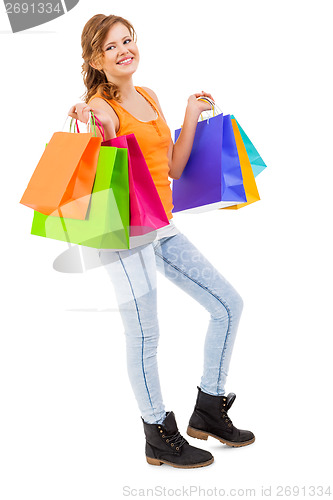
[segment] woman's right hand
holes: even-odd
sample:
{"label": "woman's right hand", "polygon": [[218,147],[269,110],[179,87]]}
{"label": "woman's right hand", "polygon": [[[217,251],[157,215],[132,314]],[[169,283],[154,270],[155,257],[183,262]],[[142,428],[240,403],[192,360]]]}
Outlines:
{"label": "woman's right hand", "polygon": [[85,103],[77,103],[77,104],[71,107],[67,115],[82,122],[87,124],[87,123],[89,119],[89,111],[94,111]]}
{"label": "woman's right hand", "polygon": [[85,103],[80,102],[71,107],[67,115],[82,122],[87,124],[89,120],[90,116],[89,112],[92,111],[102,124],[105,134],[106,140],[116,137],[115,126],[111,117],[109,113],[102,109],[96,109],[96,107],[92,108]]}

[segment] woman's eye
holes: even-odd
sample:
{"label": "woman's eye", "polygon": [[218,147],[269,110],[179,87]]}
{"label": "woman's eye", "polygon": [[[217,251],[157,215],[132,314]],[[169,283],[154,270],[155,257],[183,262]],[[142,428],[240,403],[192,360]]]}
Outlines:
{"label": "woman's eye", "polygon": [[[112,45],[110,46],[105,49],[106,51],[114,49],[115,47],[116,46]],[[131,42],[133,40],[131,39],[127,39],[122,43],[126,44]]]}

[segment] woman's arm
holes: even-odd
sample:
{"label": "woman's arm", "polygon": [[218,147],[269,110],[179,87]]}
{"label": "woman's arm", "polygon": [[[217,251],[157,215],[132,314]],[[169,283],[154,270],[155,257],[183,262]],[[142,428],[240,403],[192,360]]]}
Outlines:
{"label": "woman's arm", "polygon": [[[194,94],[189,97],[183,125],[179,136],[175,144],[171,141],[168,153],[169,163],[169,176],[174,179],[178,179],[180,178],[190,156],[192,148],[198,120],[199,116],[203,111],[210,110],[211,106],[206,102],[197,100],[198,97],[207,97],[214,101],[213,97],[209,93],[203,92]],[[165,120],[163,113],[155,93],[150,89],[143,87],[151,96],[155,101],[160,111],[162,116]]]}
{"label": "woman's arm", "polygon": [[205,101],[198,101],[197,97],[208,97],[213,100],[212,96],[204,92],[194,94],[189,97],[182,128],[179,136],[176,142],[173,146],[169,160],[170,172],[170,176],[174,179],[178,179],[180,178],[187,163],[192,150],[194,138],[199,117],[202,112],[211,109],[211,106]]}

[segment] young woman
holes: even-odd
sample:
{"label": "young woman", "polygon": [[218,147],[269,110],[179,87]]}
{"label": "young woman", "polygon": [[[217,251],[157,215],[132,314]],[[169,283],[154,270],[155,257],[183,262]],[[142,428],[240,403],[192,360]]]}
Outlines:
{"label": "young woman", "polygon": [[[147,87],[134,87],[132,78],[138,66],[139,55],[134,28],[127,20],[113,15],[105,16],[100,14],[91,18],[84,27],[82,35],[83,63],[83,74],[86,87],[85,103],[78,103],[70,109],[69,115],[87,123],[91,109],[104,126],[106,140],[121,135],[134,133],[142,151],[169,220],[169,225],[159,229],[153,242],[141,244],[132,237],[130,250],[114,251],[110,260],[110,251],[100,251],[100,257],[112,280],[125,329],[128,371],[133,390],[141,413],[146,439],[146,457],[149,464],[159,465],[165,463],[175,467],[190,468],[209,465],[215,460],[209,452],[190,445],[178,430],[174,413],[165,411],[160,387],[156,355],[159,335],[156,299],[156,269],[199,302],[211,315],[205,340],[203,373],[193,414],[190,418],[187,433],[192,437],[206,440],[209,435],[230,446],[243,446],[253,443],[255,438],[252,432],[235,428],[227,414],[235,398],[233,392],[225,396],[225,384],[237,329],[243,305],[241,297],[233,288],[176,227],[172,220],[172,196],[169,177],[179,180],[190,155],[200,112],[210,109],[210,104],[197,98],[212,96],[205,91],[189,96],[182,130],[175,145],[155,93]],[[186,361],[182,360],[172,367],[180,373]]]}

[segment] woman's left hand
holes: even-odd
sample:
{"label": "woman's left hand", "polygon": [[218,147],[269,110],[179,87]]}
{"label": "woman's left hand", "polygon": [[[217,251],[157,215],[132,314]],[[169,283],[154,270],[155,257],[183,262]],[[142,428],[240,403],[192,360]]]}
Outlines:
{"label": "woman's left hand", "polygon": [[207,111],[212,109],[211,105],[206,101],[198,100],[198,98],[203,97],[207,97],[213,101],[214,104],[215,102],[211,94],[210,94],[203,91],[202,92],[191,95],[188,100],[188,105],[187,105],[190,110],[196,111],[196,112],[199,116],[203,111]]}

